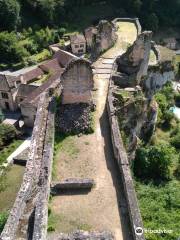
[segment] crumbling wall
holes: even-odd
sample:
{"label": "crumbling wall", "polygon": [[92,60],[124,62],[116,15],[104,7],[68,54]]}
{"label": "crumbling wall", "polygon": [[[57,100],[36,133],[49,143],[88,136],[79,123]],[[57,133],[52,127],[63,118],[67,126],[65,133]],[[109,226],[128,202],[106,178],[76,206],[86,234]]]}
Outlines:
{"label": "crumbling wall", "polygon": [[46,239],[47,228],[48,212],[48,200],[50,191],[51,171],[52,161],[53,157],[54,135],[54,101],[51,102],[48,109],[49,101],[47,94],[43,94],[40,100],[34,127],[30,151],[28,160],[26,165],[26,169],[21,187],[16,199],[15,203],[12,209],[9,217],[2,234],[0,239],[4,240],[9,239],[7,240],[15,239],[17,229],[20,235],[22,230],[26,235],[21,238],[25,239],[29,238],[34,240],[38,239]]}
{"label": "crumbling wall", "polygon": [[62,96],[62,102],[63,104],[84,103],[91,103],[92,101],[92,97],[91,92],[93,88],[94,84],[93,83],[93,74],[90,62],[87,61],[83,59],[79,59],[70,62],[66,69],[63,73],[61,77],[62,87],[63,85]]}
{"label": "crumbling wall", "polygon": [[16,234],[19,224],[20,219],[23,215],[28,200],[32,193],[32,189],[35,181],[36,182],[37,181],[40,169],[40,165],[39,158],[41,158],[41,150],[42,148],[41,143],[43,124],[46,110],[47,106],[47,98],[46,94],[43,94],[40,99],[38,106],[38,109],[35,122],[31,143],[31,150],[29,153],[28,161],[27,162],[22,184],[18,193],[14,204],[11,210],[6,224],[1,235],[0,239],[5,240],[14,240],[16,235]]}
{"label": "crumbling wall", "polygon": [[[141,81],[142,77],[147,75],[147,71],[148,67],[150,53],[151,47],[152,32],[148,31],[146,31],[138,35],[138,36],[136,40],[133,44],[133,45],[129,47],[127,51],[119,57],[116,60],[118,67],[117,71],[124,75],[128,78],[134,79],[134,86],[139,85]],[[120,81],[123,81],[124,77],[120,79]]]}
{"label": "crumbling wall", "polygon": [[119,128],[119,125],[118,120],[116,114],[116,110],[113,103],[114,102],[114,98],[112,92],[113,90],[112,79],[110,79],[109,92],[108,90],[107,107],[109,120],[111,131],[111,136],[113,147],[115,159],[117,160],[119,168],[122,178],[125,194],[128,207],[128,211],[130,219],[132,234],[133,232],[133,239],[136,240],[145,240],[143,232],[139,235],[136,234],[138,230],[139,229],[143,229],[143,226],[140,212],[136,195],[131,174],[130,166],[125,148],[124,147],[123,142]]}
{"label": "crumbling wall", "polygon": [[92,48],[91,50],[92,54],[92,58],[95,59],[102,53],[106,50],[112,47],[115,43],[117,39],[116,29],[115,25],[111,22],[109,22],[106,20],[101,20],[96,28],[98,30],[92,36]]}
{"label": "crumbling wall", "polygon": [[41,165],[40,176],[38,184],[38,194],[36,202],[35,211],[34,225],[33,234],[33,240],[43,240],[47,239],[47,235],[48,215],[48,205],[50,190],[51,177],[52,167],[53,153],[54,147],[54,143],[55,123],[54,125],[55,119],[55,100],[52,100],[49,106],[48,113],[46,129],[45,144],[44,142],[43,156]]}

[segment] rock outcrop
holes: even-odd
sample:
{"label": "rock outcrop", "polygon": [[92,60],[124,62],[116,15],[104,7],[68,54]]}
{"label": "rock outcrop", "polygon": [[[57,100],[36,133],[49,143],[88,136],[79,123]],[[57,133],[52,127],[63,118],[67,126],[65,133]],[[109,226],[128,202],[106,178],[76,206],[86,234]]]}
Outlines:
{"label": "rock outcrop", "polygon": [[153,66],[149,66],[147,75],[143,80],[142,85],[146,94],[146,98],[147,96],[150,100],[152,98],[154,94],[158,91],[169,81],[171,81],[175,79],[175,76],[174,69],[172,61],[162,61],[164,62],[159,62],[159,63]]}

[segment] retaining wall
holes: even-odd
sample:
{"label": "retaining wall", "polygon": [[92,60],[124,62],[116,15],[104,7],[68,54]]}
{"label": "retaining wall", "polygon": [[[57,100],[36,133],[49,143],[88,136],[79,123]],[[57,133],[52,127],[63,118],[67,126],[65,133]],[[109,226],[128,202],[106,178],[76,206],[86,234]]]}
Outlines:
{"label": "retaining wall", "polygon": [[117,160],[124,188],[127,203],[130,220],[131,228],[134,240],[145,240],[144,235],[137,235],[136,233],[136,229],[139,228],[143,229],[143,226],[141,216],[135,191],[129,162],[127,154],[123,144],[123,142],[119,128],[119,125],[117,117],[115,114],[115,109],[113,105],[113,97],[112,93],[113,89],[113,83],[111,78],[110,77],[109,92],[108,90],[107,107],[108,115],[111,131],[111,135],[115,159]]}

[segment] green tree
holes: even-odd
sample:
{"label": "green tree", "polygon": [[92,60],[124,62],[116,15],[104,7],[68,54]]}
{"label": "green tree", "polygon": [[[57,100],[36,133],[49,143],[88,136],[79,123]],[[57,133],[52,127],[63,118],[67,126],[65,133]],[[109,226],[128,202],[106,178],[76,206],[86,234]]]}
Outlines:
{"label": "green tree", "polygon": [[143,179],[164,180],[166,180],[170,178],[170,168],[172,159],[176,156],[175,153],[175,149],[169,145],[162,144],[158,146],[140,147],[137,149],[135,158],[133,166],[133,170],[136,177]]}
{"label": "green tree", "polygon": [[20,20],[20,5],[17,0],[0,0],[0,26],[1,30],[12,30],[16,28]]}
{"label": "green tree", "polygon": [[34,43],[35,43],[39,46],[39,50],[43,50],[41,49],[48,47],[50,43],[51,44],[54,43],[55,37],[55,31],[53,30],[51,30],[47,27],[46,29],[42,29],[38,31],[35,32],[33,39]]}
{"label": "green tree", "polygon": [[10,64],[19,62],[23,61],[23,59],[29,55],[28,51],[22,46],[19,43],[16,34],[13,32],[10,33],[6,32],[0,32],[0,54],[2,63],[6,63]]}
{"label": "green tree", "polygon": [[0,148],[1,148],[5,145],[12,141],[16,136],[16,130],[14,126],[6,124],[0,124]]}
{"label": "green tree", "polygon": [[155,32],[158,30],[159,25],[159,21],[158,16],[154,13],[152,13],[148,15],[146,19],[146,28]]}

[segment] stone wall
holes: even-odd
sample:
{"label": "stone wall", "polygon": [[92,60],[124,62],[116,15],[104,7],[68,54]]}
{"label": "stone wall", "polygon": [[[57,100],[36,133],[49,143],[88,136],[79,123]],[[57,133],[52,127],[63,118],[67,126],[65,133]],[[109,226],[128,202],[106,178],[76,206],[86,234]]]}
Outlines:
{"label": "stone wall", "polygon": [[33,232],[33,240],[43,240],[47,239],[47,235],[48,215],[48,205],[50,190],[51,177],[52,167],[53,158],[54,142],[55,124],[54,126],[55,118],[55,102],[53,99],[50,104],[48,113],[46,129],[45,144],[44,142],[43,156],[41,166],[40,179],[39,177],[38,189],[39,187],[38,194],[35,209],[34,227]]}
{"label": "stone wall", "polygon": [[[22,239],[27,239],[29,234],[28,232],[30,221],[36,205],[36,200],[38,196],[39,192],[39,188],[37,187],[39,183],[39,178],[42,171],[41,169],[42,165],[44,141],[46,132],[45,130],[47,125],[46,124],[48,113],[49,97],[48,93],[43,93],[40,98],[33,131],[30,150],[22,183],[14,204],[11,210],[6,224],[0,237],[1,240],[15,240],[17,232],[22,235]],[[50,141],[50,139],[47,140]]]}
{"label": "stone wall", "polygon": [[132,231],[134,240],[145,240],[144,235],[137,235],[136,233],[136,229],[139,228],[143,229],[143,226],[141,216],[135,191],[133,181],[131,174],[130,166],[125,148],[124,147],[120,131],[117,117],[115,114],[115,108],[113,104],[114,99],[112,93],[113,89],[113,85],[111,80],[110,78],[109,92],[108,90],[107,107],[109,120],[111,131],[111,135],[114,153],[115,159],[117,160],[119,168],[123,183],[127,203],[131,226]]}
{"label": "stone wall", "polygon": [[63,87],[62,94],[62,102],[63,104],[84,103],[91,103],[92,101],[91,91],[92,91],[94,85],[93,82],[93,74],[90,62],[83,59],[80,59],[76,60],[72,60],[66,68],[61,77],[61,82]]}
{"label": "stone wall", "polygon": [[156,57],[157,62],[159,62],[161,58],[160,56],[160,52],[155,42],[153,40],[151,43],[151,49],[153,50]]}
{"label": "stone wall", "polygon": [[147,76],[144,80],[144,86],[146,94],[146,96],[150,99],[152,98],[155,93],[162,89],[162,88],[166,83],[174,80],[175,78],[174,70],[172,69],[165,69],[161,68],[161,64],[160,64],[156,66],[149,67],[148,71],[148,75]]}
{"label": "stone wall", "polygon": [[97,32],[92,35],[92,46],[91,48],[92,58],[95,59],[101,54],[105,51],[112,47],[115,43],[117,39],[116,29],[115,25],[111,22],[106,21],[108,20],[101,20],[96,28]]}

